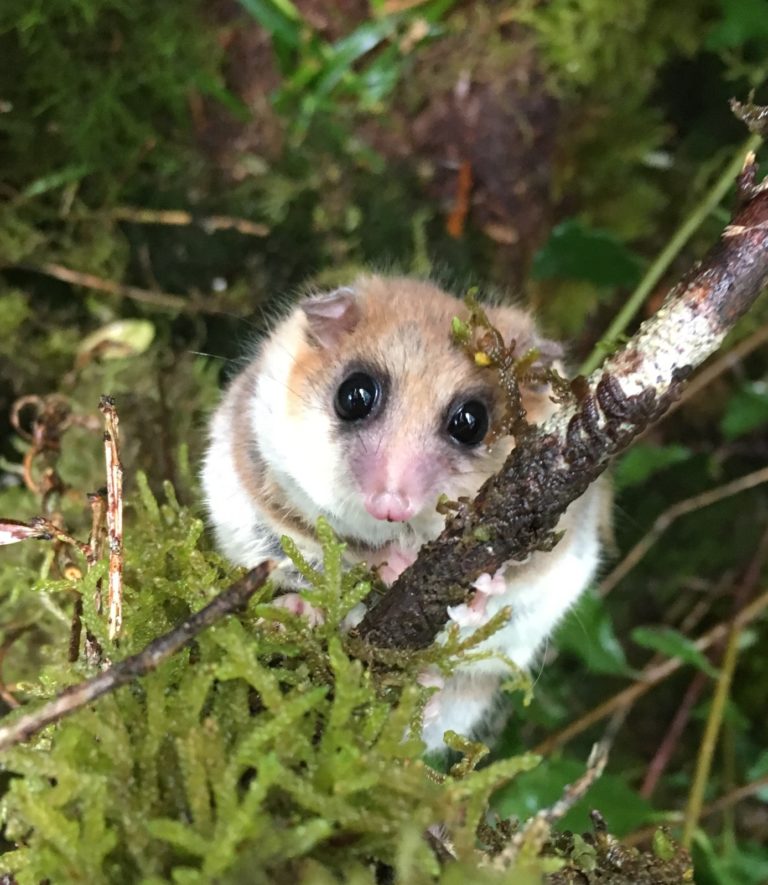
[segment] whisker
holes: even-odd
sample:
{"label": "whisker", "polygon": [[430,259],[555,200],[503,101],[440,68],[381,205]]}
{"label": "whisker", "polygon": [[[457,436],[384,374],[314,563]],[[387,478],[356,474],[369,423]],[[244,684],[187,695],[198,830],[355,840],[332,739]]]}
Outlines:
{"label": "whisker", "polygon": [[199,351],[191,350],[187,350],[186,353],[199,356],[206,357],[218,360],[229,363],[233,363],[237,361],[232,358],[221,355],[208,352]]}

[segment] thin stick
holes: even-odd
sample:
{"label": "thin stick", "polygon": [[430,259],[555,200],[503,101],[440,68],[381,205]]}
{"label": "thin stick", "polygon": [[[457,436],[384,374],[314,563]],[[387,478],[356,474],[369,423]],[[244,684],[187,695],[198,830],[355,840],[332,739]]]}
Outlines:
{"label": "thin stick", "polygon": [[[677,746],[695,705],[709,683],[709,679],[703,672],[698,672],[690,683],[666,732],[650,763],[639,794],[647,799],[652,795]],[[759,583],[768,553],[768,529],[765,529],[758,545],[733,593],[733,610],[735,614],[743,608],[754,595]],[[718,642],[712,649],[713,655],[722,656],[722,650]],[[681,625],[682,632],[689,633],[694,625]],[[727,582],[722,586],[732,588],[732,579],[728,577]]]}
{"label": "thin stick", "polygon": [[623,559],[599,584],[599,594],[606,597],[616,586],[643,558],[675,520],[682,516],[718,502],[768,481],[768,468],[762,468],[716,488],[677,502],[659,515],[648,532],[639,540]]}
{"label": "thin stick", "polygon": [[615,714],[602,739],[593,746],[584,772],[574,783],[566,785],[560,798],[551,806],[541,810],[525,824],[493,862],[495,869],[510,869],[520,854],[532,845],[538,849],[549,837],[551,826],[564,817],[587,793],[604,772],[614,739],[625,719],[625,711],[621,710]]}
{"label": "thin stick", "polygon": [[99,675],[66,689],[36,711],[22,716],[10,725],[0,728],[0,751],[26,741],[49,725],[59,721],[106,694],[157,668],[161,663],[184,647],[197,635],[224,617],[244,607],[252,595],[263,586],[274,567],[272,561],[264,561],[213,599],[209,604],[164,635],[152,641],[142,651],[115,664]]}
{"label": "thin stick", "polygon": [[86,558],[90,566],[90,549],[88,545],[80,541],[66,531],[55,523],[44,517],[34,517],[30,523],[31,528],[40,532],[39,537],[44,540],[53,540],[63,544],[68,545],[75,549]]}
{"label": "thin stick", "polygon": [[201,228],[207,233],[211,233],[221,230],[233,230],[245,235],[257,237],[264,237],[270,234],[270,229],[266,225],[241,218],[222,215],[217,215],[197,217],[191,213],[183,210],[156,210],[128,207],[117,207],[108,211],[109,217],[118,220],[141,224],[154,225],[185,226],[197,226]]}
{"label": "thin stick", "polygon": [[[615,711],[629,707],[656,685],[684,666],[684,662],[677,658],[669,658],[644,670],[636,682],[609,698],[554,735],[541,742],[532,752],[538,755],[547,755]],[[768,591],[765,591],[736,615],[731,623],[721,623],[715,626],[696,640],[695,645],[700,651],[704,651],[728,635],[733,626],[742,629],[762,615],[768,607]]]}
{"label": "thin stick", "polygon": [[648,296],[689,240],[727,193],[741,169],[746,155],[757,150],[763,140],[759,135],[752,134],[736,152],[727,167],[702,199],[693,209],[674,234],[666,246],[650,266],[622,309],[614,319],[603,337],[579,371],[586,375],[595,370],[607,352],[612,351],[621,336]]}
{"label": "thin stick", "polygon": [[[747,784],[737,787],[708,804],[702,809],[700,817],[704,818],[729,809],[746,799],[750,798],[760,791],[768,788],[768,775]],[[643,844],[653,837],[658,828],[656,824],[635,831],[622,838],[622,844],[631,847]],[[683,818],[679,812],[669,817],[669,823],[677,823]]]}
{"label": "thin stick", "polygon": [[701,672],[697,672],[678,705],[674,717],[650,763],[639,792],[643,798],[650,799],[674,752],[689,720],[693,709],[709,681],[707,676]]}
{"label": "thin stick", "polygon": [[198,309],[189,299],[179,295],[161,292],[156,292],[125,284],[84,272],[76,271],[58,264],[48,262],[37,265],[18,265],[21,269],[42,274],[75,285],[127,298],[156,307],[176,311],[194,311]]}
{"label": "thin stick", "polygon": [[89,563],[92,565],[96,563],[101,556],[102,549],[103,525],[106,513],[106,490],[103,489],[95,492],[88,493],[87,498],[92,511],[91,528],[88,543],[88,547],[90,551]]}
{"label": "thin stick", "polygon": [[768,787],[768,775],[753,782],[746,784],[734,789],[705,806],[701,812],[701,817],[706,817],[730,808],[743,800]]}
{"label": "thin stick", "polygon": [[113,397],[101,396],[100,409],[105,417],[106,428],[104,436],[107,483],[107,508],[106,512],[109,552],[108,587],[108,634],[111,641],[119,636],[122,624],[123,568],[123,506],[122,483],[123,473],[119,453],[118,418]]}

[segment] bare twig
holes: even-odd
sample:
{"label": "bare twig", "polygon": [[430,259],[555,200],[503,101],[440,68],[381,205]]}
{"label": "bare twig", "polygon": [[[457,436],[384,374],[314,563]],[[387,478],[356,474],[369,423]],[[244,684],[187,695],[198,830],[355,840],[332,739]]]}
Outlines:
{"label": "bare twig", "polygon": [[95,492],[89,493],[87,497],[92,513],[91,528],[88,542],[88,546],[90,551],[90,560],[93,564],[100,558],[101,554],[103,535],[103,527],[106,514],[107,500],[107,493],[105,489]]}
{"label": "bare twig", "polygon": [[104,436],[107,483],[107,508],[106,512],[109,552],[108,587],[108,636],[113,640],[120,635],[122,624],[123,565],[123,508],[122,481],[123,473],[119,453],[118,418],[113,397],[101,396],[100,409],[104,415],[106,428]]}
{"label": "bare twig", "polygon": [[45,275],[78,286],[126,298],[156,307],[180,312],[200,309],[188,299],[180,295],[152,291],[114,281],[88,273],[73,270],[62,265],[48,262],[36,265],[19,265],[21,269]]}
{"label": "bare twig", "polygon": [[762,468],[718,487],[677,502],[659,515],[648,532],[640,539],[617,566],[600,582],[599,593],[604,596],[611,592],[616,586],[640,561],[675,520],[682,516],[706,507],[768,481],[768,468]]}
{"label": "bare twig", "polygon": [[[702,808],[700,817],[704,818],[730,809],[739,803],[750,798],[759,792],[768,788],[768,776],[764,776],[752,782],[733,789],[706,805]],[[657,825],[651,825],[637,830],[622,838],[622,843],[630,847],[640,845],[650,840],[658,829]],[[682,813],[678,812],[669,814],[668,823],[674,823],[682,822]]]}
{"label": "bare twig", "polygon": [[697,268],[675,287],[660,310],[621,351],[609,358],[603,368],[578,385],[578,400],[562,406],[546,423],[519,439],[501,471],[483,485],[473,503],[449,518],[442,535],[422,548],[416,562],[403,572],[376,607],[367,613],[358,629],[363,638],[376,647],[417,648],[427,646],[447,623],[447,607],[466,601],[471,583],[485,572],[493,573],[509,560],[522,560],[535,550],[550,549],[554,541],[553,532],[562,513],[601,475],[612,456],[630,444],[634,438],[662,416],[681,391],[683,380],[720,345],[727,332],[758,296],[768,281],[768,191],[755,185],[755,157],[749,156],[739,180],[741,206],[717,245]]}
{"label": "bare twig", "polygon": [[241,218],[222,215],[196,216],[185,210],[157,210],[128,207],[116,207],[108,211],[109,217],[116,220],[148,225],[191,226],[201,227],[207,234],[222,230],[234,230],[244,235],[258,237],[266,237],[271,231],[266,225]]}
{"label": "bare twig", "polygon": [[[639,793],[646,798],[651,797],[672,756],[693,709],[710,681],[708,676],[702,672],[697,672],[689,685],[678,706],[672,721],[650,763]],[[735,615],[748,604],[759,584],[765,562],[768,557],[768,529],[766,529],[733,594],[733,610]],[[722,656],[721,642],[713,643],[712,656]],[[690,631],[691,626],[681,628],[686,633]],[[733,591],[732,580],[728,580],[728,585]]]}
{"label": "bare twig", "polygon": [[[63,491],[65,487],[55,467],[61,450],[61,438],[68,428],[81,420],[74,417],[68,399],[57,394],[44,397],[29,395],[21,397],[13,403],[10,414],[10,423],[19,436],[30,445],[23,458],[23,479],[28,489],[40,497],[43,508],[47,512],[50,499]],[[43,469],[35,471],[35,464],[41,457],[44,462]],[[28,414],[29,429],[21,417]]]}
{"label": "bare twig", "polygon": [[728,809],[742,801],[753,796],[758,792],[768,787],[768,775],[749,783],[741,786],[734,789],[705,806],[701,812],[701,817],[706,817],[711,815]]}
{"label": "bare twig", "polygon": [[41,532],[40,537],[47,540],[53,540],[61,544],[65,544],[77,550],[80,554],[84,556],[89,566],[93,564],[91,560],[91,551],[89,545],[85,544],[47,518],[41,517],[36,517],[31,520],[30,525]]}
{"label": "bare twig", "polygon": [[0,728],[0,751],[26,741],[49,725],[59,721],[106,694],[157,668],[161,663],[184,647],[197,635],[224,617],[244,607],[252,595],[264,585],[274,567],[273,562],[267,561],[253,569],[213,599],[209,604],[164,635],[151,642],[142,651],[115,664],[99,675],[66,689],[37,710],[22,716],[10,725]]}
{"label": "bare twig", "polygon": [[[697,757],[693,780],[684,816],[683,845],[690,848],[701,815],[713,757],[725,713],[725,709],[738,660],[743,627],[734,622],[729,631],[721,666]],[[766,530],[737,590],[736,605],[741,608],[753,593],[758,584],[768,552],[768,530]]]}
{"label": "bare twig", "polygon": [[0,546],[12,544],[28,540],[42,540],[49,541],[53,539],[54,535],[43,526],[37,523],[27,523],[7,518],[0,517]]}
{"label": "bare twig", "polygon": [[[573,738],[615,711],[629,707],[656,685],[684,666],[684,662],[677,658],[670,658],[644,669],[637,681],[597,706],[556,734],[549,737],[537,746],[532,752],[541,755],[547,755]],[[768,607],[768,591],[765,591],[753,601],[740,610],[731,623],[722,623],[718,624],[705,633],[694,643],[701,652],[709,649],[712,645],[728,636],[730,630],[734,627],[742,629],[762,615]]]}
{"label": "bare twig", "polygon": [[625,718],[624,710],[620,710],[615,714],[602,740],[593,746],[584,773],[574,782],[566,786],[561,796],[552,806],[541,810],[525,824],[504,849],[494,858],[493,866],[498,869],[510,869],[515,863],[521,853],[530,851],[534,854],[538,854],[543,844],[549,837],[552,825],[563,818],[587,793],[604,772],[614,739]]}
{"label": "bare twig", "polygon": [[672,720],[647,769],[639,794],[646,799],[650,799],[670,760],[688,722],[695,706],[709,681],[709,677],[701,672],[697,672],[679,702]]}

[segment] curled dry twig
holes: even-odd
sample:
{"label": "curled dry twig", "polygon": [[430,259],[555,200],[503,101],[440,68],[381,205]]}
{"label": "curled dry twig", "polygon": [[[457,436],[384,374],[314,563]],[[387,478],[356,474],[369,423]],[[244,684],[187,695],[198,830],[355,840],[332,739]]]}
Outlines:
{"label": "curled dry twig", "polygon": [[[41,498],[43,510],[48,512],[50,500],[64,491],[65,487],[56,469],[56,462],[60,453],[62,436],[73,425],[88,426],[88,420],[74,414],[67,399],[57,393],[43,397],[31,395],[21,397],[14,402],[10,414],[10,423],[19,436],[30,445],[23,458],[23,480],[28,489]],[[36,466],[42,461],[42,467]]]}
{"label": "curled dry twig", "polygon": [[142,651],[113,665],[99,675],[68,688],[38,709],[20,717],[11,724],[0,728],[0,751],[28,740],[47,726],[68,716],[100,697],[154,670],[164,661],[187,645],[194,637],[226,616],[245,607],[252,595],[264,585],[274,567],[273,563],[268,561],[259,565],[214,598],[210,603],[165,634],[149,643]]}
{"label": "curled dry twig", "polygon": [[680,393],[693,368],[715,351],[738,318],[746,312],[768,282],[768,189],[756,183],[755,157],[749,154],[739,180],[739,208],[716,248],[671,291],[660,311],[642,325],[635,337],[583,383],[576,402],[563,405],[549,420],[518,442],[501,471],[484,484],[472,505],[449,518],[441,535],[423,547],[415,563],[402,574],[377,606],[368,613],[358,629],[362,637],[375,647],[416,648],[427,646],[447,622],[447,607],[464,602],[471,584],[483,572],[493,573],[509,560],[521,560],[535,550],[550,549],[559,516],[605,471],[610,459],[665,413]]}
{"label": "curled dry twig", "polygon": [[[88,542],[80,541],[61,526],[59,517],[38,516],[27,523],[0,517],[0,546],[28,540],[44,540],[77,551],[85,558],[89,570],[100,558],[104,520],[106,516],[109,547],[108,596],[108,626],[110,639],[117,639],[122,623],[123,525],[122,466],[119,453],[118,418],[113,398],[104,395],[99,405],[105,419],[104,437],[107,484],[105,492],[99,491],[87,495],[91,511],[91,529]],[[49,464],[43,475],[47,478],[42,485],[32,479],[32,463],[36,457],[50,453],[59,456],[61,435],[75,423],[91,427],[90,419],[73,416],[65,398],[54,396],[48,398],[24,397],[17,401],[12,412],[12,424],[19,434],[31,444],[25,459],[25,479],[31,490],[41,495],[44,510],[54,493],[65,489],[54,466]],[[78,658],[81,630],[82,601],[77,591],[70,634],[69,660],[74,661]],[[35,409],[30,429],[26,429],[21,420],[22,411],[31,407]],[[65,577],[81,577],[82,571],[72,564],[63,573]]]}

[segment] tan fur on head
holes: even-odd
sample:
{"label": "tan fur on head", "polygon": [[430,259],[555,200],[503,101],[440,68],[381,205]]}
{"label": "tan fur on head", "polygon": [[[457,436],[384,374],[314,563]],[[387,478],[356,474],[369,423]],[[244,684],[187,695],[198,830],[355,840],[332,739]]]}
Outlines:
{"label": "tan fur on head", "polygon": [[[279,536],[289,534],[307,559],[321,565],[322,553],[313,534],[319,515],[347,542],[346,557],[380,567],[383,579],[391,581],[414,560],[422,544],[438,535],[444,523],[435,506],[441,492],[453,499],[474,495],[482,483],[500,468],[515,441],[507,436],[488,446],[486,430],[506,410],[495,367],[480,368],[452,338],[453,317],[467,318],[465,305],[430,282],[403,277],[359,276],[351,286],[302,300],[261,342],[254,358],[234,380],[214,416],[203,474],[206,501],[220,548],[235,562],[251,567],[266,558],[281,558]],[[508,563],[494,576],[481,576],[467,601],[446,611],[463,637],[503,609],[513,612],[508,622],[481,646],[485,651],[502,653],[467,665],[445,682],[425,713],[423,736],[430,749],[440,748],[446,728],[469,735],[493,709],[497,686],[509,671],[508,660],[526,668],[549,633],[593,577],[599,556],[605,485],[598,482],[569,507],[557,526],[564,536],[552,552],[535,552],[526,563]],[[520,356],[537,347],[547,363],[560,357],[559,346],[541,338],[529,312],[495,304],[486,308],[489,319]],[[545,388],[521,391],[529,422],[540,422],[555,408]],[[351,381],[353,391],[366,393],[363,412],[345,411],[339,393]],[[283,561],[275,575],[287,590],[302,587],[302,578]],[[297,613],[306,602],[292,593]],[[358,387],[362,375],[368,388]]]}
{"label": "tan fur on head", "polygon": [[[430,282],[404,277],[384,277],[366,274],[344,290],[355,302],[354,321],[345,321],[343,331],[327,345],[316,342],[311,316],[305,320],[305,339],[297,348],[295,366],[290,379],[292,389],[304,394],[326,382],[331,368],[351,359],[371,360],[393,367],[408,395],[403,420],[424,415],[448,391],[495,384],[494,370],[475,366],[462,349],[453,343],[452,324],[454,316],[466,317],[466,309],[462,302]],[[488,306],[486,314],[508,343],[515,340],[517,353],[521,356],[534,347],[539,347],[547,358],[562,351],[559,346],[540,337],[531,314],[514,306]],[[522,391],[530,422],[537,423],[552,412],[549,400],[538,393]]]}

